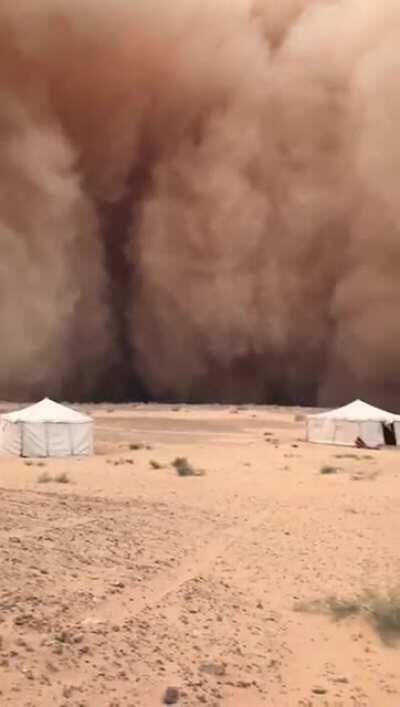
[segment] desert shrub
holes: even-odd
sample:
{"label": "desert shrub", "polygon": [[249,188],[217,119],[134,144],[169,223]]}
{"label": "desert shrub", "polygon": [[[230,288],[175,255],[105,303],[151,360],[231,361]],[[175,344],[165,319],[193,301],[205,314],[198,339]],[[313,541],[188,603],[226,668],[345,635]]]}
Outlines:
{"label": "desert shrub", "polygon": [[186,457],[177,457],[172,463],[172,465],[176,470],[179,476],[204,476],[205,474],[204,470],[199,469],[195,469],[192,464],[188,461]]}
{"label": "desert shrub", "polygon": [[162,464],[161,464],[155,460],[150,460],[150,462],[149,463],[152,468],[158,470],[163,468]]}
{"label": "desert shrub", "polygon": [[389,643],[400,638],[400,589],[388,591],[385,595],[371,592],[366,594],[366,610],[371,621],[383,640]]}
{"label": "desert shrub", "polygon": [[176,470],[179,476],[191,476],[195,475],[195,470],[193,466],[189,462],[186,457],[177,457],[172,463],[172,465]]}
{"label": "desert shrub", "polygon": [[379,475],[379,474],[378,470],[374,470],[369,472],[367,471],[359,471],[351,475],[351,480],[358,481],[368,481],[375,480]]}
{"label": "desert shrub", "polygon": [[370,622],[384,642],[390,644],[400,640],[400,588],[383,592],[368,590],[353,598],[340,598],[333,596],[320,600],[299,603],[294,607],[296,611],[310,613],[329,614],[337,621],[356,615],[364,616]]}
{"label": "desert shrub", "polygon": [[47,472],[42,472],[37,479],[38,483],[48,483],[52,481],[53,479],[49,473]]}
{"label": "desert shrub", "polygon": [[362,608],[362,601],[358,598],[338,598],[335,596],[330,596],[327,601],[327,610],[338,621],[361,612]]}
{"label": "desert shrub", "polygon": [[320,470],[320,473],[324,475],[334,474],[338,472],[338,468],[330,465],[323,465]]}
{"label": "desert shrub", "polygon": [[328,614],[338,621],[353,615],[359,614],[362,610],[362,600],[360,597],[350,598],[339,598],[333,595],[323,599],[306,602],[300,602],[295,605],[295,611],[313,614]]}
{"label": "desert shrub", "polygon": [[67,473],[66,472],[62,472],[57,475],[54,480],[58,483],[60,483],[65,484],[70,483],[70,479]]}
{"label": "desert shrub", "polygon": [[144,445],[141,443],[133,443],[129,444],[129,449],[132,451],[137,451],[143,449]]}

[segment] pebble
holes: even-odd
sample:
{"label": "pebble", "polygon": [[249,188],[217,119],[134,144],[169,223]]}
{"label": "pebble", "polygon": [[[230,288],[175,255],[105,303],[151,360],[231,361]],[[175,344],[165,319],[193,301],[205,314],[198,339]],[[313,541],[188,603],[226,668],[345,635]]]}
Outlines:
{"label": "pebble", "polygon": [[179,691],[177,688],[173,687],[168,687],[165,692],[164,695],[163,699],[163,703],[168,705],[175,704],[178,702],[179,698]]}

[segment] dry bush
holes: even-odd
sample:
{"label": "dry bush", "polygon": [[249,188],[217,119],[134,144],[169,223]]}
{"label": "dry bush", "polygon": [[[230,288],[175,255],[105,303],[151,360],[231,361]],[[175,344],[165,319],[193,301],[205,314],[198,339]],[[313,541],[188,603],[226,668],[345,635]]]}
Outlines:
{"label": "dry bush", "polygon": [[47,472],[43,472],[38,476],[37,481],[39,483],[48,483],[52,481],[53,481],[53,479],[51,475]]}
{"label": "dry bush", "polygon": [[172,465],[176,470],[179,476],[191,476],[195,475],[195,471],[193,466],[189,462],[186,457],[177,457],[172,463]]}
{"label": "dry bush", "polygon": [[356,481],[368,481],[375,480],[379,475],[379,471],[375,470],[370,472],[359,471],[351,475],[351,480]]}
{"label": "dry bush", "polygon": [[338,468],[331,465],[323,465],[320,470],[320,473],[324,475],[334,474],[338,473]]}
{"label": "dry bush", "polygon": [[70,479],[67,473],[66,472],[62,472],[57,475],[56,475],[54,480],[58,483],[60,483],[65,484],[70,483]]}
{"label": "dry bush", "polygon": [[368,590],[352,598],[339,598],[335,596],[331,596],[324,599],[307,602],[301,602],[295,605],[295,611],[320,614],[329,614],[337,621],[356,615],[364,616],[371,624],[385,643],[392,644],[400,640],[400,587],[384,592],[380,591]]}
{"label": "dry bush", "polygon": [[389,590],[386,594],[370,592],[366,593],[366,609],[373,624],[383,640],[389,644],[400,639],[400,588],[393,590]]}
{"label": "dry bush", "polygon": [[357,460],[360,458],[359,455],[352,453],[344,453],[340,454],[336,454],[335,457],[335,458],[340,459],[353,459]]}
{"label": "dry bush", "polygon": [[178,457],[172,462],[172,466],[176,469],[178,475],[182,477],[193,476],[200,476],[204,475],[204,470],[195,469],[192,464],[188,461],[186,457]]}

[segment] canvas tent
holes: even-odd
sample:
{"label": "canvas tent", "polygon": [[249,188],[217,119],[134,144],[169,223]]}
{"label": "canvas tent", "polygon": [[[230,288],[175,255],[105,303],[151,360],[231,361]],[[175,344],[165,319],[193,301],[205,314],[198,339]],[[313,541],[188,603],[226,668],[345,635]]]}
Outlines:
{"label": "canvas tent", "polygon": [[1,419],[1,445],[3,453],[27,457],[61,457],[73,455],[88,455],[93,453],[93,422],[92,418],[45,398],[41,401],[26,408],[3,415]]}
{"label": "canvas tent", "polygon": [[356,400],[346,406],[326,412],[307,416],[307,440],[311,442],[355,446],[358,437],[369,447],[375,448],[387,444],[400,445],[400,416],[372,406],[360,400]]}

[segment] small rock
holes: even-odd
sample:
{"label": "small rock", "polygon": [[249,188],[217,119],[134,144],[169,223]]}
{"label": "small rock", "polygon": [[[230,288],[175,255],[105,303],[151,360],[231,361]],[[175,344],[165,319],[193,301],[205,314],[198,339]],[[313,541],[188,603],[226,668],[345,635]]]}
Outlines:
{"label": "small rock", "polygon": [[322,687],[316,687],[312,689],[313,694],[319,695],[323,695],[327,693],[327,689],[326,689]]}
{"label": "small rock", "polygon": [[164,695],[163,699],[163,703],[168,705],[175,704],[179,701],[179,691],[177,688],[173,687],[168,687],[165,692]]}
{"label": "small rock", "polygon": [[202,663],[199,668],[200,672],[216,676],[224,676],[226,672],[225,664],[213,663]]}

